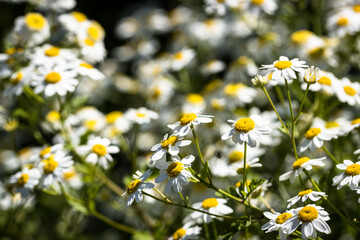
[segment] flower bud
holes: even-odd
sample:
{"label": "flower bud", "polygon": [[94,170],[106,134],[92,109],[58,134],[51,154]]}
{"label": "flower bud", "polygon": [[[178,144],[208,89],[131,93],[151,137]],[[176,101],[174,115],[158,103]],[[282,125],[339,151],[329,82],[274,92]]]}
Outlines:
{"label": "flower bud", "polygon": [[267,77],[264,77],[260,75],[256,75],[255,77],[251,79],[251,80],[255,87],[262,87],[266,85],[268,81]]}
{"label": "flower bud", "polygon": [[306,69],[304,73],[304,77],[303,78],[305,83],[310,84],[315,84],[320,78],[319,73],[320,69],[317,67],[311,66],[311,67]]}

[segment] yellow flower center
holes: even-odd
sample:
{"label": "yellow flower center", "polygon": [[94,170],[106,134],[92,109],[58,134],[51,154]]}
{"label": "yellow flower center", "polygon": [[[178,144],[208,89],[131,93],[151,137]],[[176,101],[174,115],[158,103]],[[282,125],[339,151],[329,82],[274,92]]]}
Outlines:
{"label": "yellow flower center", "polygon": [[87,20],[87,18],[83,13],[75,11],[74,11],[70,13],[72,14],[71,15],[79,22],[82,22],[86,20]]}
{"label": "yellow flower center", "polygon": [[178,240],[182,238],[186,233],[186,230],[182,228],[179,229],[174,233],[172,237],[173,239],[174,240]]}
{"label": "yellow flower center", "polygon": [[236,61],[237,64],[241,66],[245,65],[249,63],[250,63],[250,58],[249,58],[246,56],[240,56]]}
{"label": "yellow flower center", "polygon": [[355,176],[360,174],[360,164],[353,164],[351,165],[350,165],[346,168],[345,173],[346,175],[351,176]]}
{"label": "yellow flower center", "polygon": [[173,58],[175,59],[173,60],[182,60],[183,58],[183,53],[181,52],[179,52],[175,54]]}
{"label": "yellow flower center", "polygon": [[309,190],[300,191],[298,194],[298,196],[303,196],[311,193],[312,192],[314,191],[311,189],[307,189]]}
{"label": "yellow flower center", "polygon": [[63,173],[63,178],[66,180],[68,180],[74,177],[76,173],[74,171],[71,171]]}
{"label": "yellow flower center", "polygon": [[[243,174],[244,172],[244,168],[242,167],[239,168],[235,171],[239,174]],[[248,164],[246,164],[246,170],[247,172],[250,168],[250,165]]]}
{"label": "yellow flower center", "polygon": [[144,113],[138,112],[136,115],[137,117],[142,118],[146,117],[146,114]]}
{"label": "yellow flower center", "polygon": [[91,24],[89,28],[87,30],[88,36],[92,39],[96,41],[100,40],[103,34],[103,30],[99,23],[94,23],[92,24]]}
{"label": "yellow flower center", "polygon": [[345,17],[341,17],[343,18],[339,18],[337,21],[337,25],[340,26],[344,26],[348,25],[348,21],[349,22],[347,18]]}
{"label": "yellow flower center", "polygon": [[351,121],[351,125],[359,124],[360,122],[360,118],[356,118],[358,119],[355,119]]}
{"label": "yellow flower center", "polygon": [[318,80],[318,84],[319,83],[323,85],[326,85],[331,86],[332,83],[330,78],[324,76],[322,77]]}
{"label": "yellow flower center", "polygon": [[317,47],[310,49],[308,52],[309,56],[314,59],[320,59],[324,57],[325,52],[325,48],[323,47]]}
{"label": "yellow flower center", "polygon": [[177,139],[177,137],[175,136],[170,136],[169,138],[161,142],[161,144],[162,148],[167,149],[169,148],[169,145],[174,145],[176,143]]}
{"label": "yellow flower center", "polygon": [[186,98],[188,102],[192,103],[193,104],[200,104],[204,102],[204,101],[203,97],[199,94],[198,94],[190,93],[192,94],[188,94]]}
{"label": "yellow flower center", "polygon": [[180,121],[180,124],[183,125],[183,126],[188,124],[195,120],[197,117],[198,116],[194,113],[187,113],[189,114],[185,114],[181,117]]}
{"label": "yellow flower center", "polygon": [[216,207],[218,204],[218,202],[216,198],[209,198],[205,199],[202,203],[202,207],[205,209],[208,209],[214,207]]}
{"label": "yellow flower center", "polygon": [[51,57],[58,56],[60,51],[60,49],[56,47],[53,46],[45,50],[45,55],[49,57]]}
{"label": "yellow flower center", "polygon": [[48,73],[45,77],[45,79],[46,83],[53,84],[54,84],[60,81],[61,79],[61,75],[57,72],[52,72]]}
{"label": "yellow flower center", "polygon": [[284,213],[280,214],[276,219],[275,222],[278,224],[282,224],[287,220],[292,217],[292,214],[288,213]]}
{"label": "yellow flower center", "polygon": [[176,177],[180,174],[184,167],[184,164],[180,162],[172,162],[168,167],[167,169],[167,173],[169,177]]}
{"label": "yellow flower center", "polygon": [[84,43],[89,46],[91,46],[91,47],[95,45],[95,42],[89,38],[85,38],[87,39],[84,39]]}
{"label": "yellow flower center", "polygon": [[360,13],[360,4],[355,5],[353,6],[353,10],[358,13]]}
{"label": "yellow flower center", "polygon": [[90,130],[94,130],[96,126],[97,122],[97,120],[85,120],[84,125]]}
{"label": "yellow flower center", "polygon": [[46,22],[46,20],[41,14],[37,13],[27,13],[25,17],[25,22],[30,29],[35,30],[40,30],[45,26]]}
{"label": "yellow flower center", "polygon": [[237,162],[242,160],[244,156],[244,153],[240,151],[233,151],[229,154],[228,159],[229,163],[232,163]]}
{"label": "yellow flower center", "polygon": [[279,61],[274,64],[274,65],[276,68],[281,70],[289,68],[292,66],[292,62],[290,61]]}
{"label": "yellow flower center", "polygon": [[340,126],[336,121],[329,121],[325,123],[325,128],[336,128]]}
{"label": "yellow flower center", "polygon": [[298,219],[302,222],[311,222],[317,218],[318,216],[318,212],[315,207],[310,206],[306,206],[299,211],[298,215]]}
{"label": "yellow flower center", "polygon": [[225,86],[224,91],[225,95],[231,96],[235,96],[237,95],[239,90],[246,87],[245,86],[245,85],[241,83],[237,83],[237,84],[230,83]]}
{"label": "yellow flower center", "polygon": [[253,120],[250,118],[245,118],[238,120],[235,124],[235,130],[239,132],[247,133],[255,128],[255,124]]}
{"label": "yellow flower center", "polygon": [[141,183],[141,180],[140,179],[136,179],[132,181],[128,186],[126,192],[127,190],[128,195],[132,194],[132,193],[136,192]]}
{"label": "yellow flower center", "polygon": [[24,185],[28,182],[29,176],[28,174],[24,173],[18,178],[16,185],[17,183],[17,187],[20,188],[24,187]]}
{"label": "yellow flower center", "polygon": [[60,117],[60,113],[57,111],[50,111],[46,116],[46,120],[49,122],[55,122],[59,121]]}
{"label": "yellow flower center", "polygon": [[161,88],[157,86],[153,89],[153,91],[151,97],[153,99],[157,99],[161,96],[162,92]]}
{"label": "yellow flower center", "polygon": [[106,116],[107,123],[111,124],[115,123],[116,120],[124,114],[120,111],[113,111],[109,113]]}
{"label": "yellow flower center", "polygon": [[311,36],[313,36],[313,33],[309,31],[305,30],[301,30],[294,32],[291,36],[291,41],[296,44],[300,45],[306,43]]}
{"label": "yellow flower center", "polygon": [[321,129],[319,128],[312,128],[308,130],[307,130],[305,134],[306,139],[311,139],[321,133]]}
{"label": "yellow flower center", "polygon": [[262,5],[264,1],[265,0],[251,0],[251,3],[255,5]]}
{"label": "yellow flower center", "polygon": [[292,166],[294,170],[299,169],[302,165],[310,160],[310,158],[306,157],[302,157],[304,158],[300,158],[295,161]]}
{"label": "yellow flower center", "polygon": [[39,156],[42,158],[46,157],[44,156],[51,152],[51,147],[48,147],[40,151]]}
{"label": "yellow flower center", "polygon": [[79,65],[79,66],[84,67],[88,69],[93,69],[94,67],[90,64],[85,62],[81,62]]}
{"label": "yellow flower center", "polygon": [[354,96],[356,94],[356,90],[353,88],[349,86],[345,86],[344,89],[345,93],[350,96]]}
{"label": "yellow flower center", "polygon": [[99,156],[103,156],[107,153],[106,148],[106,147],[100,144],[95,144],[94,146],[93,144],[92,151],[92,152],[96,153]]}
{"label": "yellow flower center", "polygon": [[54,156],[52,154],[48,159],[41,161],[45,163],[44,168],[43,167],[44,174],[50,174],[54,172],[58,165],[58,162],[54,160]]}
{"label": "yellow flower center", "polygon": [[23,73],[22,72],[18,72],[15,77],[14,77],[10,79],[10,83],[15,86],[16,85],[21,82],[23,77]]}

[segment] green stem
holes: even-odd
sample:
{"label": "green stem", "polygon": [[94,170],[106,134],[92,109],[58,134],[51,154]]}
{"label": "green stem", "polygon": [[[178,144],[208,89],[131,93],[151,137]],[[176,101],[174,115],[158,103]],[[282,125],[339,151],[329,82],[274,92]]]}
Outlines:
{"label": "green stem", "polygon": [[273,213],[275,213],[275,211],[265,199],[260,195],[259,198],[268,209]]}
{"label": "green stem", "polygon": [[244,145],[244,158],[243,173],[243,179],[242,190],[245,191],[246,179],[247,178],[246,173],[246,163],[247,147],[247,142],[245,142]]}
{"label": "green stem", "polygon": [[334,162],[334,163],[339,164],[340,163],[329,151],[325,146],[324,144],[322,147],[322,148],[325,152]]}
{"label": "green stem", "polygon": [[137,157],[138,153],[137,142],[137,137],[140,129],[140,125],[139,124],[135,124],[134,128],[135,130],[133,143],[133,147],[131,160],[132,164],[132,172],[135,172],[137,169]]}
{"label": "green stem", "polygon": [[311,84],[307,84],[307,86],[305,92],[303,96],[303,99],[302,99],[300,107],[297,115],[294,121],[296,123],[301,115],[301,112],[306,99],[307,94],[309,90],[309,88]]}
{"label": "green stem", "polygon": [[262,87],[262,89],[264,92],[267,98],[276,114],[278,118],[282,125],[282,126],[288,135],[291,137],[291,135],[288,129],[282,120],[282,119],[279,114],[272,100],[265,87]]}
{"label": "green stem", "polygon": [[291,136],[292,144],[294,152],[295,159],[297,160],[298,158],[297,150],[296,150],[295,133],[295,124],[293,110],[292,108],[291,97],[287,80],[285,78],[285,84],[288,97],[289,106],[290,110],[292,126],[292,131]]}
{"label": "green stem", "polygon": [[169,199],[161,192],[156,188],[154,187],[153,189],[165,200],[169,202],[171,202],[171,200]]}
{"label": "green stem", "polygon": [[206,222],[205,224],[205,220],[203,223],[204,227],[205,236],[207,240],[210,240],[210,236],[208,226]]}
{"label": "green stem", "polygon": [[179,194],[185,206],[187,206],[187,203],[184,198],[181,192],[179,192]]}
{"label": "green stem", "polygon": [[285,103],[283,94],[281,90],[280,86],[276,85],[278,86],[275,86],[275,90],[279,100],[282,106],[285,108]]}
{"label": "green stem", "polygon": [[214,239],[217,239],[217,229],[215,220],[212,220],[212,228],[214,236]]}

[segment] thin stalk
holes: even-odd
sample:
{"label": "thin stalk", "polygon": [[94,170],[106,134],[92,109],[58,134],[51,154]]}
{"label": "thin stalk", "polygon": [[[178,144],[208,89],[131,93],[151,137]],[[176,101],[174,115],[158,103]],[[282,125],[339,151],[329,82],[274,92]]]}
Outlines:
{"label": "thin stalk", "polygon": [[281,90],[280,86],[276,85],[278,86],[275,86],[276,93],[280,102],[285,109],[285,103],[283,94]]}
{"label": "thin stalk", "polygon": [[282,120],[282,119],[279,114],[272,100],[265,87],[262,87],[262,89],[264,92],[267,98],[276,114],[278,118],[282,125],[282,126],[288,135],[291,137],[291,135],[288,129]]}
{"label": "thin stalk", "polygon": [[140,126],[139,124],[135,124],[134,128],[135,128],[134,138],[133,143],[133,148],[132,153],[133,153],[131,157],[132,167],[132,172],[135,172],[137,169],[137,157],[138,153],[137,144],[137,138],[139,131]]}
{"label": "thin stalk", "polygon": [[275,213],[275,211],[265,199],[260,195],[259,198],[262,202],[270,211],[270,212]]}
{"label": "thin stalk", "polygon": [[217,229],[215,220],[213,220],[212,223],[212,228],[214,236],[214,239],[217,239]]}
{"label": "thin stalk", "polygon": [[295,136],[295,124],[293,110],[292,108],[291,97],[287,80],[285,78],[285,84],[288,97],[289,106],[291,115],[292,129],[291,137],[292,143],[293,148],[294,152],[295,159],[298,159],[298,156],[296,148]]}
{"label": "thin stalk", "polygon": [[302,109],[306,99],[307,94],[309,90],[309,88],[311,84],[307,84],[307,85],[304,95],[303,94],[303,99],[302,99],[300,107],[297,115],[294,121],[296,123],[298,120],[301,114]]}
{"label": "thin stalk", "polygon": [[203,223],[204,227],[205,236],[207,240],[210,240],[210,236],[208,226],[206,222],[205,224],[205,220]]}
{"label": "thin stalk", "polygon": [[181,192],[179,192],[179,194],[185,206],[187,206],[187,203],[184,198]]}
{"label": "thin stalk", "polygon": [[243,179],[242,190],[245,191],[246,179],[247,179],[246,172],[246,163],[247,147],[247,142],[245,142],[244,145],[244,158],[243,173]]}
{"label": "thin stalk", "polygon": [[334,163],[339,164],[340,163],[329,151],[325,146],[324,144],[322,147],[322,148],[325,152],[334,162]]}
{"label": "thin stalk", "polygon": [[165,200],[169,202],[171,202],[171,200],[169,199],[161,192],[156,188],[154,187],[153,189]]}

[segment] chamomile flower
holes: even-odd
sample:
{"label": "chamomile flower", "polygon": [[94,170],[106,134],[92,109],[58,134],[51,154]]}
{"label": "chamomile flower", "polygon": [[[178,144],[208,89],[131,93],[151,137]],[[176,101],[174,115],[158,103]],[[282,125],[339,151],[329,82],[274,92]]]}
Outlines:
{"label": "chamomile flower", "polygon": [[183,105],[182,107],[182,111],[185,112],[194,112],[201,111],[205,106],[205,101],[204,97],[200,94],[196,93],[190,93],[188,94],[187,94]]}
{"label": "chamomile flower", "polygon": [[130,206],[134,201],[138,202],[142,201],[143,197],[142,191],[145,189],[150,189],[154,187],[154,184],[145,182],[147,178],[151,175],[152,171],[150,169],[140,176],[135,178],[128,186],[126,190],[122,195],[123,196],[125,201],[126,201],[127,206]]}
{"label": "chamomile flower", "polygon": [[41,176],[39,169],[35,168],[31,169],[25,169],[11,176],[9,182],[11,184],[15,184],[16,190],[16,191],[21,193],[22,197],[24,197],[28,196],[30,190],[32,190],[39,182],[39,180]]}
{"label": "chamomile flower", "polygon": [[[221,215],[225,215],[233,213],[233,209],[225,205],[228,201],[226,199],[218,198],[208,198],[200,202],[195,203],[191,206],[194,208],[214,214]],[[215,218],[221,220],[223,219],[215,216],[200,212],[194,212],[190,215],[192,219],[203,219],[204,223],[208,223],[212,222],[212,219]]]}
{"label": "chamomile flower", "polygon": [[208,19],[204,21],[200,22],[195,22],[190,24],[189,29],[190,32],[197,40],[204,41],[214,46],[218,45],[224,38],[226,36],[226,32],[228,27],[227,23],[223,20],[219,18],[214,18],[212,19]]}
{"label": "chamomile flower", "polygon": [[43,172],[42,185],[46,187],[47,186],[51,185],[56,181],[62,181],[63,177],[63,173],[69,170],[73,164],[74,162],[71,156],[66,156],[66,153],[62,151],[58,151],[54,154],[51,154],[50,156],[45,159],[41,160],[40,164],[39,165],[40,168]]}
{"label": "chamomile flower", "polygon": [[324,141],[328,141],[331,140],[331,136],[330,136],[323,132],[321,128],[311,128],[305,132],[305,139],[303,139],[300,143],[300,152],[304,152],[309,149],[313,152],[314,151],[317,149],[322,147],[324,143]]}
{"label": "chamomile flower", "polygon": [[229,83],[224,86],[223,91],[225,99],[226,99],[230,109],[234,109],[239,106],[242,106],[246,104],[252,103],[256,96],[257,96],[257,92],[254,88],[246,86],[245,84],[241,83]]}
{"label": "chamomile flower", "polygon": [[201,70],[202,74],[206,75],[215,74],[220,72],[224,70],[226,66],[225,63],[219,60],[211,60],[207,62],[201,67]]}
{"label": "chamomile flower", "polygon": [[173,124],[166,125],[181,137],[185,136],[190,132],[191,128],[191,126],[199,125],[201,123],[208,123],[212,122],[212,120],[213,116],[209,115],[202,115],[195,113],[185,113],[187,114],[183,114],[179,121]]}
{"label": "chamomile flower", "polygon": [[111,145],[111,141],[110,140],[106,138],[102,138],[97,136],[98,137],[90,137],[90,138],[86,146],[80,146],[78,150],[80,154],[87,154],[86,161],[91,163],[94,164],[98,164],[102,167],[106,169],[109,167],[109,162],[112,162],[113,160],[112,156],[109,154],[115,154],[119,152],[120,150],[117,146]]}
{"label": "chamomile flower", "polygon": [[338,85],[336,86],[335,87],[335,92],[337,96],[340,101],[341,102],[349,104],[351,106],[360,105],[360,84],[357,82],[352,82],[347,78],[343,78],[342,80],[338,81]]}
{"label": "chamomile flower", "polygon": [[236,121],[232,120],[227,121],[232,124],[232,129],[226,133],[222,136],[222,140],[226,140],[230,138],[236,143],[242,144],[245,142],[248,146],[252,147],[256,147],[261,139],[261,135],[266,135],[271,133],[272,129],[267,126],[267,122],[262,120],[258,115],[253,115],[246,118],[242,118]]}
{"label": "chamomile flower", "polygon": [[114,130],[118,132],[119,134],[123,134],[129,131],[132,125],[131,121],[120,111],[112,111],[105,116],[107,124],[114,127]]}
{"label": "chamomile flower", "polygon": [[251,168],[263,167],[261,163],[259,163],[259,158],[253,158],[255,159],[251,159],[246,162],[246,166],[244,166],[244,161],[238,164],[235,164],[234,167],[239,167],[236,170],[236,171],[239,175],[243,175],[245,167],[247,172]]}
{"label": "chamomile flower", "polygon": [[152,119],[153,120],[156,119],[159,117],[158,113],[155,112],[147,109],[148,108],[143,107],[139,107],[141,108],[135,109],[131,108],[127,110],[125,114],[128,119],[133,122],[141,125],[144,124],[150,123]]}
{"label": "chamomile flower", "polygon": [[236,8],[240,6],[240,0],[205,0],[205,12],[208,14],[216,14],[220,16],[222,16],[226,14],[227,10],[232,8]]}
{"label": "chamomile flower", "polygon": [[194,239],[198,239],[202,228],[197,226],[191,226],[194,224],[190,222],[188,222],[184,224],[184,226],[176,230],[170,238],[167,239],[170,240],[185,240]]}
{"label": "chamomile flower", "polygon": [[165,189],[165,193],[168,193],[172,188],[176,192],[182,192],[182,184],[187,184],[189,180],[188,180],[192,175],[187,169],[195,159],[194,155],[189,155],[181,159],[177,156],[172,156],[172,161],[174,161],[170,163],[163,161],[157,161],[155,165],[156,168],[160,169],[160,175],[155,179],[155,183],[160,183],[168,179],[168,182]]}
{"label": "chamomile flower", "polygon": [[258,68],[255,63],[253,59],[247,56],[240,56],[230,64],[229,68],[226,73],[226,79],[227,79],[232,82],[235,83],[240,80],[241,81],[248,78],[249,76],[253,76],[257,74],[258,72]]}
{"label": "chamomile flower", "polygon": [[66,65],[64,66],[47,67],[43,67],[38,69],[38,73],[32,78],[31,84],[34,88],[34,92],[38,94],[43,92],[46,97],[50,97],[56,94],[60,96],[65,96],[69,92],[74,92],[78,84],[78,80],[74,77],[76,77],[77,73],[71,69],[69,70]]}
{"label": "chamomile flower", "polygon": [[77,70],[79,74],[79,75],[90,78],[91,79],[96,81],[105,79],[105,75],[102,73],[92,65],[86,62],[82,61],[78,63],[78,67]]}
{"label": "chamomile flower", "polygon": [[195,56],[195,51],[191,49],[183,49],[173,54],[171,64],[171,69],[175,71],[178,71],[182,69],[186,66],[192,61]]}
{"label": "chamomile flower", "polygon": [[78,43],[80,47],[81,47],[80,52],[85,61],[89,62],[90,63],[94,63],[102,61],[105,57],[107,53],[103,42],[101,41],[95,41],[92,39],[88,37],[78,37]]}
{"label": "chamomile flower", "polygon": [[284,225],[287,220],[294,216],[294,210],[288,210],[283,213],[275,212],[274,213],[268,212],[264,212],[264,216],[271,220],[265,224],[261,227],[261,230],[266,231],[265,233],[271,232],[279,230],[279,235],[281,240],[286,240],[288,234],[286,232],[284,228]]}
{"label": "chamomile flower", "polygon": [[28,54],[32,65],[40,66],[43,65],[51,66],[58,65],[65,65],[71,63],[73,63],[77,59],[76,55],[74,51],[69,49],[64,49],[48,44],[44,44],[43,46],[35,48],[31,54]]}
{"label": "chamomile flower", "polygon": [[336,189],[339,189],[348,184],[350,185],[351,190],[355,190],[357,188],[360,181],[360,161],[359,161],[355,163],[350,160],[344,160],[343,163],[337,164],[336,167],[341,170],[345,170],[344,171],[333,178],[333,186],[338,185]]}
{"label": "chamomile flower", "polygon": [[49,10],[57,12],[61,12],[72,9],[73,8],[76,6],[76,1],[74,0],[29,0],[28,2],[36,6],[36,8],[38,8],[42,10],[49,11]]}
{"label": "chamomile flower", "polygon": [[315,159],[311,159],[307,157],[303,157],[298,159],[292,164],[292,170],[281,175],[279,178],[280,181],[284,181],[289,179],[292,184],[297,176],[298,177],[301,173],[302,173],[303,169],[310,171],[312,168],[312,166],[317,166],[321,167],[325,166],[325,163],[323,161],[327,158],[325,157]]}
{"label": "chamomile flower", "polygon": [[[337,86],[339,79],[334,76],[331,72],[328,72],[320,70],[319,75],[320,78],[318,79],[316,83],[310,85],[309,90],[312,91],[316,92],[321,91],[328,95],[333,95],[335,92],[335,86]],[[307,85],[306,83],[303,83],[301,86],[302,89],[305,90]]]}
{"label": "chamomile flower", "polygon": [[4,90],[4,94],[7,95],[13,95],[18,96],[23,92],[24,86],[28,85],[31,79],[32,68],[31,67],[27,67],[14,72],[10,77],[10,85]]}
{"label": "chamomile flower", "polygon": [[333,139],[335,139],[339,136],[343,135],[344,133],[344,127],[345,127],[350,124],[350,122],[344,118],[340,117],[340,118],[333,119],[329,119],[329,121],[326,121],[320,118],[316,117],[313,120],[312,128],[318,128],[322,129],[322,131]]}
{"label": "chamomile flower", "polygon": [[284,56],[280,56],[279,60],[273,62],[273,64],[267,65],[263,65],[260,69],[264,70],[265,75],[273,73],[272,74],[272,80],[276,81],[279,84],[284,85],[286,80],[290,82],[294,79],[296,78],[296,76],[295,72],[303,72],[304,68],[308,68],[305,61],[299,61],[297,57],[291,60]]}
{"label": "chamomile flower", "polygon": [[317,206],[313,204],[310,204],[306,206],[294,209],[294,216],[287,220],[283,227],[284,227],[286,233],[289,234],[293,233],[298,227],[298,226],[302,224],[301,232],[302,234],[302,239],[305,240],[309,238],[313,239],[317,237],[317,231],[329,234],[332,232],[329,226],[326,221],[330,220],[329,214],[321,206]]}
{"label": "chamomile flower", "polygon": [[287,207],[288,208],[295,204],[301,199],[302,202],[305,202],[308,198],[314,202],[315,202],[321,199],[321,197],[325,197],[327,196],[325,192],[320,192],[314,191],[311,189],[306,189],[308,190],[301,191],[295,196],[287,200],[289,203]]}
{"label": "chamomile flower", "polygon": [[159,143],[154,145],[151,149],[154,153],[153,153],[150,158],[152,163],[161,159],[168,153],[173,156],[174,156],[178,155],[179,151],[179,147],[187,146],[191,144],[191,140],[184,140],[184,137],[180,137],[176,135],[173,134],[169,136],[167,133],[163,138],[163,140]]}
{"label": "chamomile flower", "polygon": [[118,37],[122,39],[125,39],[130,38],[136,35],[140,29],[141,25],[138,19],[134,17],[126,17],[122,19],[121,19],[119,23],[117,23],[117,25],[115,29],[115,32]]}
{"label": "chamomile flower", "polygon": [[346,34],[352,35],[359,31],[359,22],[357,14],[350,8],[342,8],[341,10],[334,14],[330,16],[327,20],[326,26],[332,36],[344,37]]}

